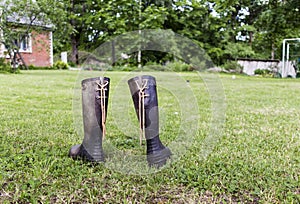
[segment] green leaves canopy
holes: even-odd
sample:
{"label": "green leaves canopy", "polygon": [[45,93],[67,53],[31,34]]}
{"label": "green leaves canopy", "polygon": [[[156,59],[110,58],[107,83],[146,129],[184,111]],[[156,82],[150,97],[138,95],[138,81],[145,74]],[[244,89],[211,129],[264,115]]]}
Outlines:
{"label": "green leaves canopy", "polygon": [[[42,18],[49,20],[53,26],[55,41],[55,51],[74,49],[91,51],[108,40],[125,32],[152,28],[170,29],[175,32],[194,40],[200,46],[204,48],[216,64],[222,64],[229,58],[247,57],[266,58],[281,58],[281,41],[287,37],[299,37],[300,25],[298,18],[300,7],[299,0],[286,1],[282,0],[184,0],[180,1],[174,0],[165,0],[161,1],[151,0],[49,0],[32,1],[27,0],[10,0],[14,6],[9,8],[4,6],[4,16],[10,13],[18,12],[20,16],[24,15],[33,16],[43,13]],[[5,24],[2,20],[0,29],[5,29]],[[23,7],[29,3],[32,7]],[[10,37],[14,35],[8,31]]]}

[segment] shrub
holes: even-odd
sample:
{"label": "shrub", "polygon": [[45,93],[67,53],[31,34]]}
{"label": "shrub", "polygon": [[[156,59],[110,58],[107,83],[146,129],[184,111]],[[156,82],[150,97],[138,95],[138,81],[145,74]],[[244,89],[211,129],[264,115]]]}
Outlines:
{"label": "shrub", "polygon": [[264,71],[265,70],[260,69],[256,69],[254,72],[255,75],[263,75]]}
{"label": "shrub", "polygon": [[69,65],[68,67],[68,64],[62,61],[58,61],[54,63],[53,68],[54,69],[68,69]]}
{"label": "shrub", "polygon": [[273,75],[274,75],[272,71],[267,69],[256,69],[254,72],[255,75],[260,75],[264,77],[273,77]]}
{"label": "shrub", "polygon": [[5,58],[0,58],[0,72],[3,73],[7,73],[12,72],[11,66],[6,62]]}
{"label": "shrub", "polygon": [[68,61],[68,65],[72,67],[77,67],[76,63],[72,62],[73,61]]}
{"label": "shrub", "polygon": [[30,70],[34,70],[35,68],[35,66],[33,65],[29,65],[28,68]]}
{"label": "shrub", "polygon": [[223,68],[228,71],[238,73],[242,73],[243,67],[235,61],[229,61],[227,62],[223,65]]}
{"label": "shrub", "polygon": [[128,67],[124,67],[120,70],[123,71],[133,71],[137,69],[135,67],[127,66]]}
{"label": "shrub", "polygon": [[30,70],[50,70],[55,68],[52,67],[43,67],[39,66],[29,65],[28,68]]}
{"label": "shrub", "polygon": [[146,66],[143,66],[143,70],[150,71],[165,71],[165,67],[160,64],[159,64],[155,62],[148,62],[144,65]]}
{"label": "shrub", "polygon": [[183,62],[177,61],[173,61],[175,62],[171,62],[167,64],[167,69],[168,67],[170,71],[171,70],[177,72],[188,71],[192,71],[193,69],[193,67],[188,64],[187,64]]}

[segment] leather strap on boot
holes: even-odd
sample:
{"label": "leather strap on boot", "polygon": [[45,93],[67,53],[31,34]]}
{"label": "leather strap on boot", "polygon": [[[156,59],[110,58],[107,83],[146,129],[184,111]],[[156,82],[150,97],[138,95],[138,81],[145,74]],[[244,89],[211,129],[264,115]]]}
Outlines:
{"label": "leather strap on boot", "polygon": [[100,82],[95,81],[97,82],[95,83],[99,86],[95,89],[98,91],[99,91],[99,96],[97,96],[97,99],[100,99],[101,117],[102,125],[102,135],[104,140],[106,133],[106,106],[105,102],[106,98],[107,85],[110,83],[107,81],[103,81],[103,78],[100,77]]}
{"label": "leather strap on boot", "polygon": [[145,138],[145,118],[145,97],[150,96],[146,94],[145,93],[145,89],[147,89],[148,79],[141,80],[140,78],[140,80],[136,80],[135,82],[139,90],[139,103],[138,112],[140,123],[140,145],[142,145],[142,139]]}

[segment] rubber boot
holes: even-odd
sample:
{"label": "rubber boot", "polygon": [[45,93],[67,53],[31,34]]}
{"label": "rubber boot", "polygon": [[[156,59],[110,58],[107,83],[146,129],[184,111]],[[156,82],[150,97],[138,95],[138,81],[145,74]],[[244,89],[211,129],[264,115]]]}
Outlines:
{"label": "rubber boot", "polygon": [[158,101],[157,96],[156,81],[153,76],[142,75],[144,76],[138,76],[128,80],[128,84],[131,92],[134,105],[136,113],[138,117],[140,123],[141,135],[146,138],[147,150],[147,159],[149,167],[160,167],[166,164],[171,155],[171,151],[161,143],[159,136],[159,120]]}
{"label": "rubber boot", "polygon": [[109,87],[110,79],[105,77],[99,77],[93,78],[86,79],[82,81],[82,105],[83,113],[82,111],[83,118],[84,134],[84,138],[82,144],[76,145],[72,147],[69,152],[69,156],[73,158],[78,158],[89,161],[94,162],[104,162],[104,153],[102,147],[102,139],[105,135],[106,130],[105,125],[109,92]]}

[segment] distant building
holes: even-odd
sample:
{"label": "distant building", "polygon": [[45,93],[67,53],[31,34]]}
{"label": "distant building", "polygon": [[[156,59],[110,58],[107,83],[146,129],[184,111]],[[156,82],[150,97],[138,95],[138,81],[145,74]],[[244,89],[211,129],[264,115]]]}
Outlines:
{"label": "distant building", "polygon": [[[19,51],[21,55],[27,66],[31,65],[44,67],[53,65],[53,49],[52,24],[46,24],[36,21],[31,24],[35,27],[40,28],[35,30],[34,30],[26,36],[20,36],[20,38],[15,40],[15,44],[19,46]],[[12,29],[20,29],[25,26],[29,24],[30,21],[25,17],[18,17],[16,15],[7,17],[6,21],[13,23]],[[9,59],[9,55],[7,54],[7,50],[4,44],[0,44],[0,57]],[[0,30],[0,36],[3,35],[3,31]],[[1,10],[0,12],[0,18],[2,17]]]}

